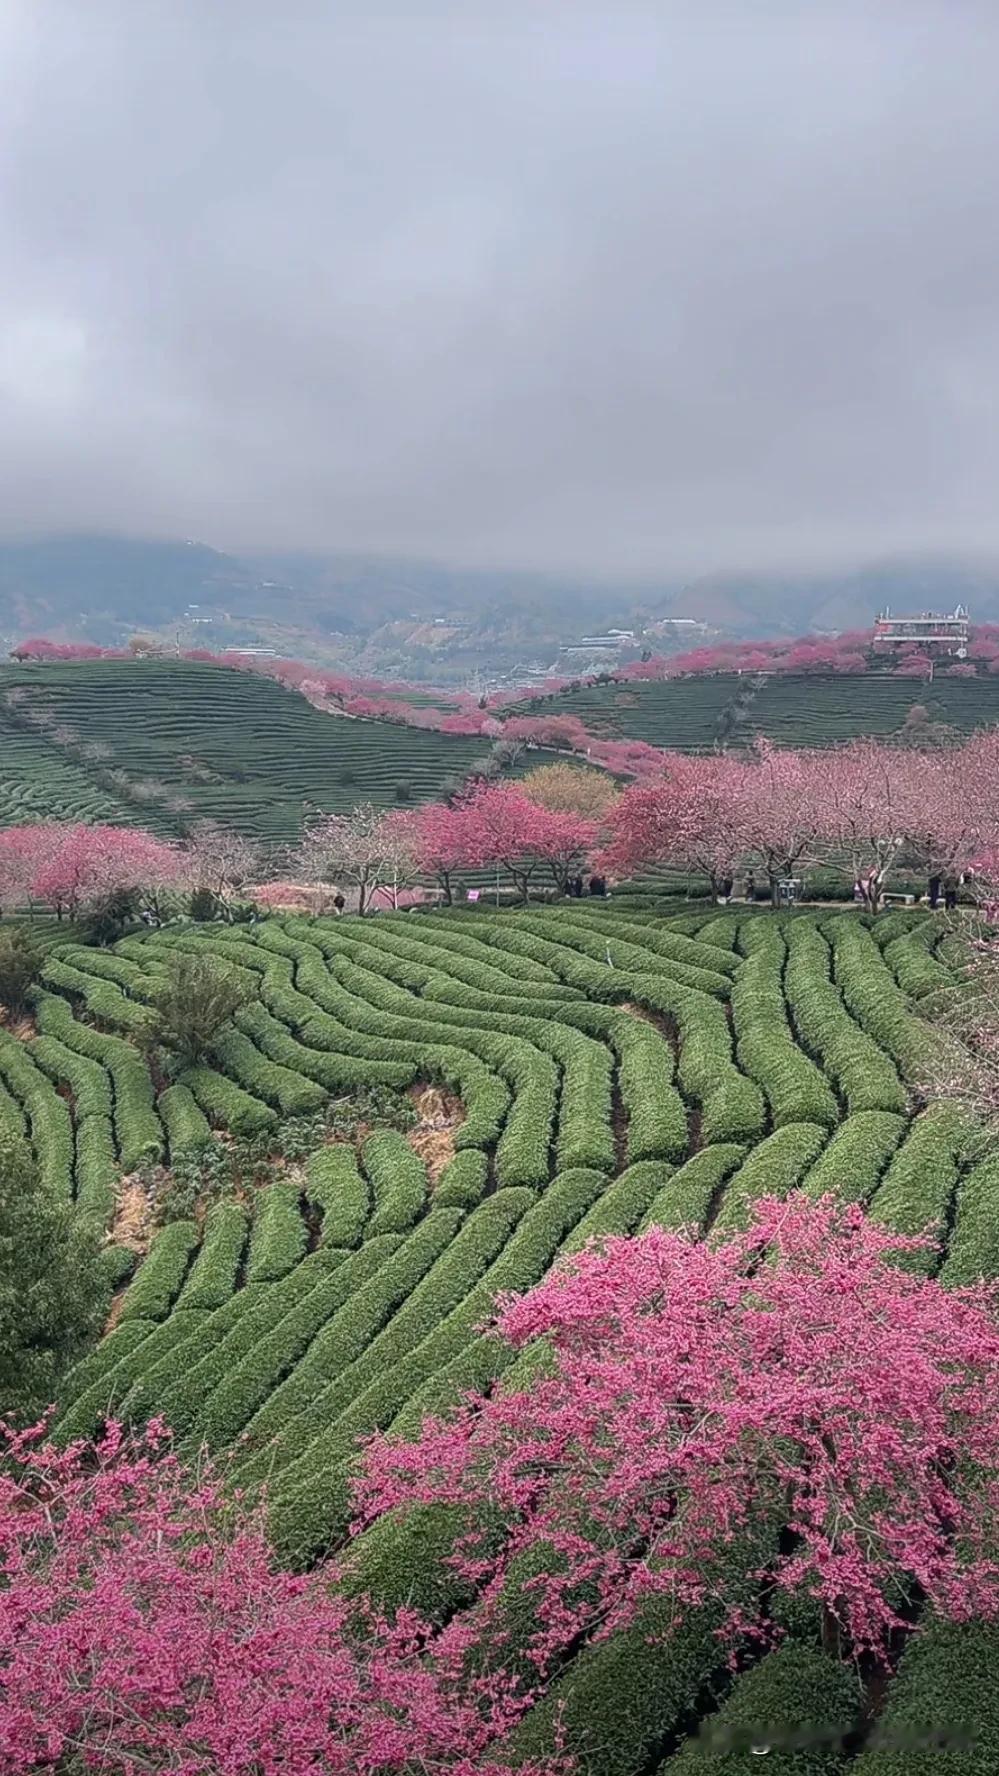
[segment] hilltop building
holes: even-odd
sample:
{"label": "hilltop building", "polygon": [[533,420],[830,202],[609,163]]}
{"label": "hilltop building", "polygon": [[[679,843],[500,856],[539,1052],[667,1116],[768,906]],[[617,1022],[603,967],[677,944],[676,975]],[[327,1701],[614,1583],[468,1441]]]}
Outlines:
{"label": "hilltop building", "polygon": [[888,608],[875,619],[873,644],[876,652],[888,653],[919,646],[934,655],[951,655],[961,659],[966,658],[969,635],[969,616],[965,607],[959,606],[951,614],[924,612],[917,615],[893,616]]}

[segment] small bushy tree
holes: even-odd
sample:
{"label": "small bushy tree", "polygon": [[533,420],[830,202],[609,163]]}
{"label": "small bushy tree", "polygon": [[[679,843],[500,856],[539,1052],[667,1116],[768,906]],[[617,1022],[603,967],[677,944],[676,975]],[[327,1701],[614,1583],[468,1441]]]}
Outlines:
{"label": "small bushy tree", "polygon": [[537,805],[552,812],[574,814],[587,820],[601,820],[621,792],[615,780],[605,772],[559,760],[538,768],[524,776],[519,785],[522,794]]}
{"label": "small bushy tree", "polygon": [[9,1013],[16,1015],[23,1011],[28,1001],[31,989],[37,979],[43,960],[42,952],[29,934],[17,926],[0,929],[0,1006]]}
{"label": "small bushy tree", "polygon": [[37,1414],[51,1397],[57,1378],[99,1330],[107,1313],[109,1290],[100,1257],[101,1233],[94,1223],[42,1185],[29,1146],[0,1120],[0,1417],[26,1418]]}
{"label": "small bushy tree", "polygon": [[151,1044],[166,1049],[185,1065],[195,1065],[203,1059],[222,1029],[249,996],[245,985],[232,971],[208,956],[183,953],[171,958],[166,982],[157,989],[147,1037]]}

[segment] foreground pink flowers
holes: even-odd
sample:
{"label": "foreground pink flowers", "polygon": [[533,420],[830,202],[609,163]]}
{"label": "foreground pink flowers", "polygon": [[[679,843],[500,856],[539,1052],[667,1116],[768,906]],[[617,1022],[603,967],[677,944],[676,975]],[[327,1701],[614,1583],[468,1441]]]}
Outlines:
{"label": "foreground pink flowers", "polygon": [[390,1625],[364,1615],[331,1590],[324,1571],[303,1579],[273,1569],[257,1518],[239,1520],[210,1474],[194,1476],[162,1447],[162,1428],[153,1425],[144,1443],[129,1444],[113,1426],[97,1450],[59,1452],[30,1439],[5,1437],[9,1471],[0,1478],[0,1765],[7,1776],[72,1768],[125,1776],[163,1769],[187,1776],[381,1776],[413,1770],[475,1776],[493,1769],[483,1750],[506,1720],[501,1697],[478,1710],[439,1675],[426,1652],[426,1633],[405,1611]]}
{"label": "foreground pink flowers", "polygon": [[497,1506],[510,1531],[500,1547],[470,1538],[463,1555],[481,1587],[483,1620],[522,1550],[545,1544],[558,1553],[539,1581],[534,1656],[542,1671],[583,1631],[605,1633],[631,1620],[651,1594],[666,1594],[679,1610],[713,1599],[729,1608],[731,1633],[753,1628],[752,1611],[734,1604],[732,1552],[751,1538],[760,1550],[753,1573],[761,1614],[774,1591],[805,1591],[821,1606],[827,1638],[881,1658],[908,1619],[907,1600],[925,1599],[945,1616],[961,1619],[999,1614],[999,1568],[994,1557],[994,1526],[999,1505],[999,1335],[994,1294],[949,1292],[903,1268],[913,1245],[829,1202],[762,1203],[747,1234],[720,1245],[698,1244],[659,1229],[585,1254],[500,1312],[499,1332],[519,1347],[545,1337],[553,1354],[553,1374],[469,1405],[450,1423],[429,1422],[415,1445],[373,1444],[360,1497],[369,1516],[410,1502],[444,1500],[469,1507],[470,1522]]}

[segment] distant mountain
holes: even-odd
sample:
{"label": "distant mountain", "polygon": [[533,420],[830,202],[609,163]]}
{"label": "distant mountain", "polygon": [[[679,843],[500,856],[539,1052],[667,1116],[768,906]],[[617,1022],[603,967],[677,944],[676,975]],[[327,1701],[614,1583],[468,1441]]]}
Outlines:
{"label": "distant mountain", "polygon": [[967,605],[977,621],[999,621],[999,564],[952,557],[897,558],[826,573],[723,573],[661,585],[601,584],[565,576],[462,569],[426,562],[351,555],[284,552],[237,557],[198,543],[92,536],[60,536],[0,543],[0,640],[7,646],[31,633],[117,644],[137,630],[151,630],[185,645],[263,647],[379,675],[456,681],[475,670],[506,672],[550,663],[562,643],[611,627],[640,630],[666,617],[690,617],[705,623],[724,637],[766,637],[867,627],[885,603],[899,611]]}
{"label": "distant mountain", "polygon": [[59,536],[26,541],[0,542],[0,633],[22,637],[27,631],[57,632],[106,644],[139,627],[159,627],[179,619],[193,603],[240,608],[255,597],[260,576],[239,561],[201,544],[137,540],[97,536]]}

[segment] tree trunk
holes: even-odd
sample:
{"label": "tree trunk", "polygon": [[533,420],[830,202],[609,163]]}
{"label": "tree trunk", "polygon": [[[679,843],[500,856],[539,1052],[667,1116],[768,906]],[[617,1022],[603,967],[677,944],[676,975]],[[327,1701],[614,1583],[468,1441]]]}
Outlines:
{"label": "tree trunk", "polygon": [[453,904],[453,895],[450,874],[447,872],[441,872],[439,878],[440,884],[444,894],[445,905],[450,906]]}
{"label": "tree trunk", "polygon": [[824,1651],[838,1660],[843,1656],[842,1638],[839,1623],[827,1604],[823,1602],[820,1608],[821,1624],[820,1628],[821,1642]]}

